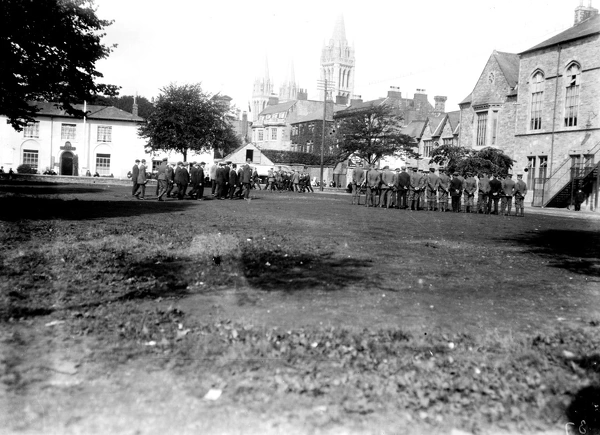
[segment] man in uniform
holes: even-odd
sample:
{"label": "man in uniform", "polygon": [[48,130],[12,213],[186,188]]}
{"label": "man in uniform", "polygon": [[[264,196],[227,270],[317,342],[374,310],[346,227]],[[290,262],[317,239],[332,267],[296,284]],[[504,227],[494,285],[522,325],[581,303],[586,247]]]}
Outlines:
{"label": "man in uniform", "polygon": [[403,166],[400,173],[398,174],[396,183],[397,187],[397,206],[402,209],[408,208],[407,203],[407,195],[410,185],[410,176],[406,170],[406,166]]}
{"label": "man in uniform", "polygon": [[354,169],[352,175],[352,205],[357,204],[355,205],[360,205],[360,192],[361,188],[365,181],[365,172],[362,166],[362,163],[358,163]]}
{"label": "man in uniform", "polygon": [[460,202],[462,193],[463,185],[462,177],[457,174],[453,174],[450,183],[450,190],[452,205],[452,211],[460,213],[461,211],[461,206]]}
{"label": "man in uniform", "polygon": [[437,193],[439,186],[439,177],[435,173],[435,168],[431,167],[429,170],[429,174],[426,175],[426,180],[427,188],[426,186],[427,194],[427,211],[435,211],[436,207],[437,199]]}
{"label": "man in uniform", "polygon": [[371,206],[376,208],[376,198],[379,187],[381,176],[379,172],[374,168],[369,168],[366,174],[366,202],[365,206],[367,207]]}
{"label": "man in uniform", "polygon": [[490,181],[486,172],[479,174],[478,193],[478,201],[477,203],[478,213],[482,213],[487,214],[489,213],[488,202],[489,204],[490,186]]}
{"label": "man in uniform", "polygon": [[417,208],[421,210],[426,210],[426,199],[427,179],[426,171],[422,169],[419,172],[419,188],[418,195]]}
{"label": "man in uniform", "polygon": [[526,195],[527,191],[527,186],[523,179],[523,174],[517,174],[517,182],[515,183],[514,192],[515,204],[516,216],[524,217],[524,199]]}
{"label": "man in uniform", "polygon": [[467,177],[464,181],[463,186],[464,192],[464,196],[465,212],[468,213],[474,212],[474,202],[475,194],[477,191],[477,182],[472,173],[468,171]]}
{"label": "man in uniform", "polygon": [[[502,189],[502,185],[501,181],[497,179],[498,178],[493,174],[489,183],[490,187],[490,192],[488,209],[491,214],[498,215],[498,202],[500,198]],[[493,205],[493,212],[492,209],[492,203]]]}
{"label": "man in uniform", "polygon": [[157,185],[158,183],[158,201],[164,201],[162,198],[166,193],[168,189],[167,174],[167,168],[168,166],[166,157],[162,159],[162,163],[159,165],[158,170]]}
{"label": "man in uniform", "polygon": [[381,186],[379,196],[379,206],[389,208],[392,202],[393,189],[395,184],[395,176],[394,172],[390,170],[389,166],[385,166],[381,174]]}
{"label": "man in uniform", "polygon": [[450,178],[448,175],[446,170],[440,167],[440,172],[438,185],[439,199],[438,210],[445,213],[448,209],[448,201],[450,185]]}
{"label": "man in uniform", "polygon": [[138,184],[139,168],[140,160],[136,159],[131,172],[131,176],[133,184],[132,191],[132,196],[136,196],[136,193],[138,189]]}
{"label": "man in uniform", "polygon": [[408,200],[409,202],[409,209],[412,211],[417,211],[419,186],[420,178],[417,167],[412,167],[412,172],[410,172],[410,179]]}
{"label": "man in uniform", "polygon": [[502,192],[503,194],[501,200],[501,213],[506,216],[510,216],[512,209],[512,202],[514,191],[515,186],[515,182],[512,178],[512,174],[508,173],[506,178],[502,182]]}

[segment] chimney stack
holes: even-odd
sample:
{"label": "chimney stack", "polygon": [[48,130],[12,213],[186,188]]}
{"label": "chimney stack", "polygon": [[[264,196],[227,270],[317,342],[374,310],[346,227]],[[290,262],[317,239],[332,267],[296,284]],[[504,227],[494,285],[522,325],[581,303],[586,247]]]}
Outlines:
{"label": "chimney stack", "polygon": [[443,96],[434,96],[435,106],[435,112],[442,113],[446,112],[445,111],[445,103],[447,99],[447,97]]}
{"label": "chimney stack", "polygon": [[138,107],[137,100],[137,96],[138,95],[134,96],[133,100],[132,113],[134,116],[138,116]]}
{"label": "chimney stack", "polygon": [[279,102],[279,100],[277,96],[273,95],[269,97],[267,105],[269,106],[273,106],[278,104]]}
{"label": "chimney stack", "polygon": [[588,7],[583,6],[583,0],[580,0],[580,4],[575,10],[574,25],[577,25],[586,20],[597,15],[598,15],[598,9],[592,7],[592,3],[591,0],[588,1]]}
{"label": "chimney stack", "polygon": [[308,99],[308,95],[306,89],[302,89],[302,88],[298,90],[296,97],[297,100],[306,100]]}

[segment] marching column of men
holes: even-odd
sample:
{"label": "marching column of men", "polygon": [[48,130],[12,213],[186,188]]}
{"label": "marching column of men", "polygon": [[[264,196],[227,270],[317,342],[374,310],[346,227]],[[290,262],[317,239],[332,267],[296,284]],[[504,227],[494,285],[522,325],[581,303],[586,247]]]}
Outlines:
{"label": "marching column of men", "polygon": [[[415,167],[409,168],[405,167],[392,171],[387,165],[381,170],[360,165],[353,171],[351,183],[352,191],[352,205],[360,205],[361,191],[365,192],[365,207],[373,207],[407,209],[413,211],[423,210],[444,212],[449,211],[447,202],[451,199],[451,211],[457,212],[511,215],[514,197],[515,216],[524,216],[524,198],[527,192],[527,187],[522,174],[517,174],[518,182],[513,181],[511,173],[501,180],[498,176],[482,173],[476,178],[474,172],[467,172],[464,177],[460,174],[450,172],[441,167],[438,175],[435,168],[429,168],[429,171],[420,171]],[[501,206],[499,213],[498,208],[499,201]]]}

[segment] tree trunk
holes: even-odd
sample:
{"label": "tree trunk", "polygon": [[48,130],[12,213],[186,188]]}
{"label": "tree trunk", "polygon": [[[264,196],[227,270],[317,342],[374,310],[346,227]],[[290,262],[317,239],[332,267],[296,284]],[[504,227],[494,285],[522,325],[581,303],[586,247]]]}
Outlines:
{"label": "tree trunk", "polygon": [[183,161],[186,162],[187,162],[187,154],[188,150],[186,149],[185,148],[182,152],[183,157]]}

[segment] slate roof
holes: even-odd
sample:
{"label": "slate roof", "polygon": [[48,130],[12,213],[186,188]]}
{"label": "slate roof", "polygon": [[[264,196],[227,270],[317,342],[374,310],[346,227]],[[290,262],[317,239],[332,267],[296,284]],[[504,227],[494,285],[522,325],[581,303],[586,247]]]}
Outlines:
{"label": "slate roof", "polygon": [[472,101],[472,92],[460,103],[459,104],[459,105],[469,103],[473,102]]}
{"label": "slate roof", "polygon": [[577,24],[570,28],[542,42],[531,48],[519,54],[523,54],[574,40],[583,38],[600,33],[600,15],[595,16],[590,18]]}
{"label": "slate roof", "polygon": [[359,102],[355,102],[346,108],[336,112],[336,115],[342,116],[346,114],[350,114],[361,110],[366,109],[380,105],[386,101],[387,97],[385,98],[381,98],[374,100]]}
{"label": "slate roof", "polygon": [[292,107],[296,104],[297,100],[293,100],[287,102],[276,104],[277,105],[268,106],[261,112],[260,112],[259,116],[276,113],[279,113],[286,112]]}
{"label": "slate roof", "polygon": [[[126,111],[117,108],[113,106],[91,105],[87,105],[86,109],[88,113],[86,119],[109,120],[122,121],[139,122],[143,122],[145,118],[142,118]],[[66,111],[55,106],[55,103],[45,102],[31,102],[30,104],[38,107],[39,111],[36,116],[50,116],[73,117],[66,112]],[[77,109],[83,111],[84,107],[83,104],[72,105]]]}
{"label": "slate roof", "polygon": [[517,85],[518,81],[519,73],[520,58],[518,54],[501,52],[494,51],[493,55],[494,55],[510,87],[513,88]]}
{"label": "slate roof", "polygon": [[450,122],[450,126],[453,133],[456,134],[458,133],[457,128],[459,127],[460,121],[460,110],[456,111],[450,112],[447,113],[448,117],[448,121]]}
{"label": "slate roof", "polygon": [[[293,124],[291,125],[313,121],[323,121],[323,110],[319,109],[310,113],[309,114],[299,118],[295,121],[290,123]],[[326,110],[326,121],[333,122],[333,117],[331,107],[328,103]],[[333,107],[333,114],[341,110],[345,110],[345,107]]]}
{"label": "slate roof", "polygon": [[420,138],[427,123],[427,120],[422,120],[418,121],[412,121],[406,126],[402,128],[401,133],[410,136],[414,138]]}
{"label": "slate roof", "polygon": [[432,131],[432,136],[437,136],[441,135],[441,131],[442,131],[445,123],[446,117],[447,119],[446,114],[440,114],[440,116],[436,117],[435,116],[431,116],[428,118],[431,131]]}

